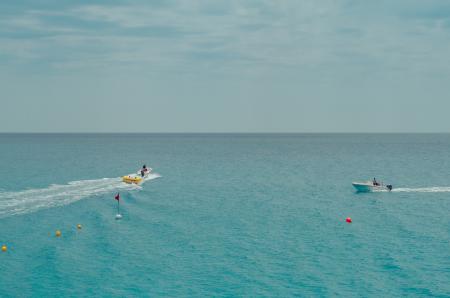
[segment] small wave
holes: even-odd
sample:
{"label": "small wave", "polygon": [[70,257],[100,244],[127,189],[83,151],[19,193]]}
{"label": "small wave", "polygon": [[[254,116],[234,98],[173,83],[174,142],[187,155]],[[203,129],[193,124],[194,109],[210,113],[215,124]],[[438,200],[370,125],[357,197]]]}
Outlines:
{"label": "small wave", "polygon": [[[118,191],[125,190],[142,189],[139,185],[123,183],[121,177],[115,178],[106,178],[91,180],[87,180],[73,181],[63,185],[53,184],[46,188],[25,190],[21,191],[11,192],[0,191],[0,218],[8,216],[33,212],[42,209],[66,205],[85,198]],[[148,175],[141,184],[161,176],[156,173]]]}
{"label": "small wave", "polygon": [[391,191],[394,192],[412,192],[431,193],[441,193],[450,192],[450,187],[424,187],[422,188],[395,188]]}

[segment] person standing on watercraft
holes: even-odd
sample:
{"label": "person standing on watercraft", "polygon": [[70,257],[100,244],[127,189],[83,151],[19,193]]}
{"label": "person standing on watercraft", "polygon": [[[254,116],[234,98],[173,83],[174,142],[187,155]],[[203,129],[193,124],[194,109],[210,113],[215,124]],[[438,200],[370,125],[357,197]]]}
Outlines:
{"label": "person standing on watercraft", "polygon": [[148,169],[147,169],[145,164],[144,164],[141,170],[141,175],[143,178],[148,171]]}
{"label": "person standing on watercraft", "polygon": [[373,182],[374,187],[375,186],[379,186],[379,184],[374,177]]}

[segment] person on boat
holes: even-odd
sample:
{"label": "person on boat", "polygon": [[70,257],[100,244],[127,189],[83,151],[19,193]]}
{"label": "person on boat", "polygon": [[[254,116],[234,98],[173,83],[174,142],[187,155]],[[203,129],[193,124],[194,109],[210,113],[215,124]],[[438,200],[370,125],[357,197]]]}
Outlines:
{"label": "person on boat", "polygon": [[379,184],[374,177],[373,182],[374,187],[375,186],[379,186]]}
{"label": "person on boat", "polygon": [[147,172],[148,174],[148,170],[146,166],[147,165],[143,165],[143,166],[140,172],[142,177],[144,177]]}

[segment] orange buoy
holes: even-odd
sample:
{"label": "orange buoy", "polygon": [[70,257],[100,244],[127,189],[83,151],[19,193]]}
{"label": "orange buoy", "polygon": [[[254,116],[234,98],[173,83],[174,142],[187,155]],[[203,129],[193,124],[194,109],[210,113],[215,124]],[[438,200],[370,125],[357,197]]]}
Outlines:
{"label": "orange buoy", "polygon": [[346,220],[347,223],[352,223],[352,219],[349,217],[347,217]]}

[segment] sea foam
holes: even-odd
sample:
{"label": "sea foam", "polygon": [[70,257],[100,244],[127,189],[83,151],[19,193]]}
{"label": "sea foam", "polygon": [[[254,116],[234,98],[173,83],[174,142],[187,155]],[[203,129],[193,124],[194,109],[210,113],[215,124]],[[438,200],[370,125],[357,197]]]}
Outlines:
{"label": "sea foam", "polygon": [[[73,181],[63,185],[57,184],[53,184],[46,188],[24,190],[12,192],[4,191],[0,191],[0,218],[8,216],[33,212],[38,210],[70,204],[79,200],[104,194],[118,192],[116,191],[127,190],[141,189],[141,186],[134,184],[127,184],[123,182],[121,177],[115,178],[107,178],[88,180]],[[160,177],[158,173],[148,175],[141,184]]]}

